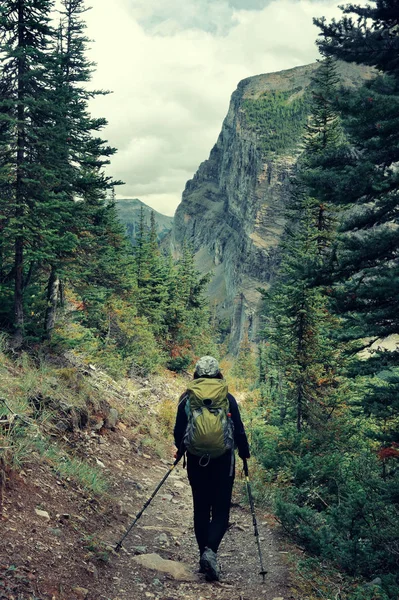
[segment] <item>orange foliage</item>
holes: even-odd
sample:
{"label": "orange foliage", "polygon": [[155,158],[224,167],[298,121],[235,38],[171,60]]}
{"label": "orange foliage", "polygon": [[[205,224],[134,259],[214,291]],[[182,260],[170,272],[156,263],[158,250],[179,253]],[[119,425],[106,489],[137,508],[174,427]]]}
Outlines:
{"label": "orange foliage", "polygon": [[378,452],[378,456],[380,460],[384,460],[388,458],[399,458],[399,451],[397,448],[391,447],[389,448],[383,448]]}

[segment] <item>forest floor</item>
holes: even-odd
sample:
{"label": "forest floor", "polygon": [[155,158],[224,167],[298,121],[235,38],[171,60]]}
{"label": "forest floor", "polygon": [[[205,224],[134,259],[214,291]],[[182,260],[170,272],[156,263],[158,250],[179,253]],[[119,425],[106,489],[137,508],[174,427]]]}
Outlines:
{"label": "forest floor", "polygon": [[[295,550],[284,537],[274,517],[263,509],[256,509],[264,563],[268,572],[264,582],[259,574],[260,567],[250,511],[244,501],[242,477],[238,468],[229,529],[218,552],[223,574],[220,582],[208,583],[198,571],[198,554],[192,524],[192,500],[186,472],[179,463],[130,534],[119,553],[114,553],[113,548],[167,471],[172,451],[162,459],[153,451],[139,449],[136,435],[121,421],[113,430],[87,431],[78,430],[64,436],[64,442],[74,454],[100,467],[110,483],[107,493],[98,497],[68,478],[63,478],[48,464],[33,459],[27,461],[18,474],[9,472],[0,499],[0,600],[208,600],[290,600],[302,597],[291,580],[289,558]],[[173,562],[159,562],[159,557]]]}

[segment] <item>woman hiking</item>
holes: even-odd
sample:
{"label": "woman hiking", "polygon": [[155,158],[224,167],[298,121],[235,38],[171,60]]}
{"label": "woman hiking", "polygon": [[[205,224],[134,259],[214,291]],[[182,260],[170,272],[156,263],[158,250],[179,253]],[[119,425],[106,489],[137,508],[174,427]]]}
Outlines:
{"label": "woman hiking", "polygon": [[193,380],[180,398],[174,431],[174,437],[178,456],[187,452],[187,472],[192,491],[194,511],[194,528],[200,555],[200,572],[204,573],[208,581],[219,580],[220,571],[217,561],[217,551],[228,526],[231,500],[235,471],[235,459],[234,450],[237,446],[240,459],[248,459],[250,455],[248,443],[236,400],[228,391],[228,387],[220,370],[217,360],[211,356],[203,356],[196,364]]}

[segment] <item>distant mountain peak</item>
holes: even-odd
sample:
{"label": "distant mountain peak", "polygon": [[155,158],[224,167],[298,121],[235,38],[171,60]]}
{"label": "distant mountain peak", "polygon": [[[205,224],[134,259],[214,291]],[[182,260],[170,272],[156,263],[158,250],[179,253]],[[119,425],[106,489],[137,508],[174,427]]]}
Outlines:
{"label": "distant mountain peak", "polygon": [[134,199],[116,199],[116,206],[119,219],[126,228],[126,233],[133,245],[135,243],[140,217],[141,209],[143,208],[145,220],[149,226],[151,214],[153,212],[155,217],[155,221],[157,225],[158,234],[158,238],[160,242],[171,232],[173,225],[173,217],[164,215],[147,205],[140,200],[136,198]]}

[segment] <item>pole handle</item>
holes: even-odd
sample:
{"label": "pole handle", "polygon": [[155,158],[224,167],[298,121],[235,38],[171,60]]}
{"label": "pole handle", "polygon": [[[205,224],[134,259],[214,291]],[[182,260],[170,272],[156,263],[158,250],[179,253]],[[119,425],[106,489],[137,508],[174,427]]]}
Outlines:
{"label": "pole handle", "polygon": [[243,458],[243,467],[245,476],[247,477],[249,476],[248,465],[247,458]]}

